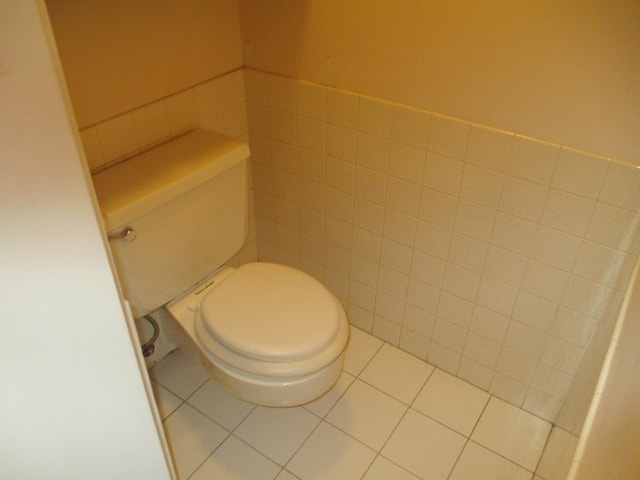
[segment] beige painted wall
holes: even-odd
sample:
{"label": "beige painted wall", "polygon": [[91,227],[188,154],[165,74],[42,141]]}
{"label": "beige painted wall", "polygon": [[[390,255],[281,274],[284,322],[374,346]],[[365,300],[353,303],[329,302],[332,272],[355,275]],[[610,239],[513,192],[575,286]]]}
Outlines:
{"label": "beige painted wall", "polygon": [[47,5],[79,127],[85,127],[182,90],[243,66],[237,0],[185,0],[175,1],[135,0],[93,0],[89,2],[58,0],[47,0]]}
{"label": "beige painted wall", "polygon": [[319,0],[276,2],[269,0],[240,0],[246,66],[355,91],[602,154],[640,163],[640,3],[634,0],[541,0],[537,1],[487,0],[371,0],[367,1]]}

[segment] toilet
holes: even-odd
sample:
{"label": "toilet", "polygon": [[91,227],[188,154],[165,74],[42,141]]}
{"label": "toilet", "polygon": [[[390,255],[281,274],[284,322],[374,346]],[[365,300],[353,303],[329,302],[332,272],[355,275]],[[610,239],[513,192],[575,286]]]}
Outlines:
{"label": "toilet", "polygon": [[300,405],[314,400],[330,389],[339,377],[349,336],[348,320],[342,306],[335,296],[314,278],[294,268],[272,263],[254,262],[233,269],[223,265],[244,245],[247,228],[247,161],[250,149],[244,143],[207,130],[196,130],[94,175],[93,181],[121,286],[136,319],[162,308],[171,320],[174,343],[191,349],[213,379],[239,398],[256,404],[279,407]]}

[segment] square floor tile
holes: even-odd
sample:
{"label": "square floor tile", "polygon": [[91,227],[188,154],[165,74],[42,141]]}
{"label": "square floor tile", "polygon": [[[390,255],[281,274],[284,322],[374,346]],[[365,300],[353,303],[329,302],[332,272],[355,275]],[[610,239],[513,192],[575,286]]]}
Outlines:
{"label": "square floor tile", "polygon": [[276,480],[297,480],[299,479],[289,472],[283,469],[275,479]]}
{"label": "square floor tile", "polygon": [[301,407],[287,408],[277,408],[257,407],[240,425],[235,431],[235,435],[280,465],[284,466],[317,425],[321,419]]}
{"label": "square floor tile", "polygon": [[305,408],[316,415],[324,418],[325,416],[352,383],[354,379],[352,375],[344,371],[343,370],[336,384],[325,394],[323,396],[312,402],[304,405]]}
{"label": "square floor tile", "polygon": [[355,376],[359,375],[383,344],[383,341],[355,327],[350,326],[350,341],[345,354],[343,369],[349,373]]}
{"label": "square floor tile", "polygon": [[188,478],[193,472],[223,441],[229,433],[214,422],[187,404],[183,404],[163,423],[165,432],[179,480]]}
{"label": "square floor tile", "polygon": [[492,396],[471,437],[475,441],[481,445],[531,471],[535,470],[539,458],[543,449],[551,428],[550,423],[503,401]]}
{"label": "square floor tile", "polygon": [[229,436],[225,441],[198,469],[188,480],[238,480],[242,479],[261,480],[272,480],[282,468],[259,453],[234,436]]}
{"label": "square floor tile", "polygon": [[370,467],[363,478],[363,480],[419,480],[417,477],[388,460],[382,456],[378,456]]}
{"label": "square floor tile", "polygon": [[421,478],[432,480],[446,480],[452,469],[467,439],[461,435],[414,410],[410,409],[400,423],[382,451],[382,455]]}
{"label": "square floor tile", "polygon": [[427,364],[423,361],[399,349],[388,344],[384,344],[361,374],[360,378],[406,404],[410,405],[434,369],[434,367]]}
{"label": "square floor tile", "polygon": [[466,436],[470,435],[489,399],[489,394],[439,369],[436,369],[416,398],[412,406],[413,408],[438,421]]}
{"label": "square floor tile", "polygon": [[185,357],[180,350],[175,350],[152,368],[149,372],[150,377],[179,397],[185,400],[206,381],[209,377],[202,365],[190,363]]}
{"label": "square floor tile", "polygon": [[375,452],[351,437],[323,421],[287,465],[287,469],[298,477],[304,480],[316,480],[359,479],[363,475],[375,456]]}
{"label": "square floor tile", "polygon": [[240,423],[256,406],[239,399],[228,392],[222,387],[213,381],[208,379],[188,400],[188,403],[230,431],[236,428]]}
{"label": "square floor tile", "polygon": [[151,381],[151,385],[154,393],[155,400],[161,419],[164,420],[184,402],[184,401],[163,387],[155,381]]}
{"label": "square floor tile", "polygon": [[387,395],[357,379],[355,381],[326,417],[327,421],[375,450],[379,450],[384,444],[404,414],[408,407],[397,400]]}
{"label": "square floor tile", "polygon": [[450,480],[531,480],[533,473],[517,465],[489,450],[475,443],[470,441],[465,447],[449,479]]}

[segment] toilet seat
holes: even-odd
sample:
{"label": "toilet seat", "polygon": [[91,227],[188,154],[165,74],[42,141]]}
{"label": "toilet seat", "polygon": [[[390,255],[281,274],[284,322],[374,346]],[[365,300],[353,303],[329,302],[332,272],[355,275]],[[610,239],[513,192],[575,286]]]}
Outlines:
{"label": "toilet seat", "polygon": [[203,297],[195,322],[195,336],[209,352],[234,368],[253,374],[275,377],[302,376],[318,370],[333,362],[342,353],[348,337],[348,323],[342,307],[334,296],[319,282],[305,273],[282,265],[261,262],[242,265]]}

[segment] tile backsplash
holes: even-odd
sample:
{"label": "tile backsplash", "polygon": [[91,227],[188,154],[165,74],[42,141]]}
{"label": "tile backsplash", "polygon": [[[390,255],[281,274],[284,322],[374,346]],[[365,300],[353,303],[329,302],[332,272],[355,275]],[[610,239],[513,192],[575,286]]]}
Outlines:
{"label": "tile backsplash", "polygon": [[341,299],[353,324],[569,431],[579,434],[625,288],[640,246],[640,173],[635,166],[559,145],[350,92],[247,69],[245,80],[259,259],[294,265],[319,279]]}
{"label": "tile backsplash", "polygon": [[248,242],[231,264],[256,260],[273,261],[298,267],[319,279],[340,298],[353,324],[576,435],[580,433],[624,292],[640,247],[640,172],[635,166],[555,144],[346,91],[248,69],[236,71],[80,131],[91,171],[98,171],[196,127],[207,128],[251,142],[250,210]]}

